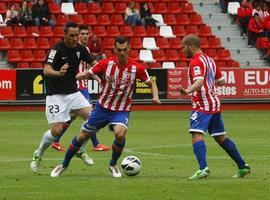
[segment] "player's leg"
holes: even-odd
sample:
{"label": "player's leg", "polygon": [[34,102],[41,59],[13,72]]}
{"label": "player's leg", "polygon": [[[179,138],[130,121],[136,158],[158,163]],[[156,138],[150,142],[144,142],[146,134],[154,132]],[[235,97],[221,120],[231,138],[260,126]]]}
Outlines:
{"label": "player's leg", "polygon": [[243,159],[238,150],[235,144],[231,139],[226,136],[226,134],[223,121],[222,118],[221,113],[216,113],[218,114],[214,114],[214,115],[211,122],[209,126],[209,133],[213,136],[215,140],[227,153],[237,165],[239,170],[235,177],[243,177],[247,174],[250,173],[250,168]]}
{"label": "player's leg", "polygon": [[205,113],[192,111],[190,117],[190,124],[189,133],[193,135],[192,136],[193,151],[195,155],[199,165],[199,170],[189,178],[189,180],[193,180],[207,177],[208,176],[210,172],[208,168],[206,157],[206,147],[204,139],[204,133],[206,132],[209,122],[211,115]]}

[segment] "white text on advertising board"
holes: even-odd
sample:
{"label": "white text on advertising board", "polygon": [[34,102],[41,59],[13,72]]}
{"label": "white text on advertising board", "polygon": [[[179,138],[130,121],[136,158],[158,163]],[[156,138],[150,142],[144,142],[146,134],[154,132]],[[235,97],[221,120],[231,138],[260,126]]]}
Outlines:
{"label": "white text on advertising board", "polygon": [[12,88],[12,81],[10,80],[0,80],[0,89],[7,90],[13,89]]}
{"label": "white text on advertising board", "polygon": [[257,71],[253,70],[255,71],[245,71],[244,73],[245,85],[265,85],[270,84],[270,71],[264,70],[266,71]]}

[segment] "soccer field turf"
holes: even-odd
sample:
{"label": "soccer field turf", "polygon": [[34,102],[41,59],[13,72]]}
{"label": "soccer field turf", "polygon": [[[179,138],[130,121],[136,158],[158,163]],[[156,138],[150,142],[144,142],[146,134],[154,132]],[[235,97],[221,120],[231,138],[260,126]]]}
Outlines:
{"label": "soccer field turf", "polygon": [[[42,160],[40,173],[34,175],[30,170],[30,163],[34,150],[38,147],[41,137],[48,126],[43,112],[0,112],[0,199],[12,200],[23,199],[46,200],[50,199],[59,200],[63,199],[112,200],[177,200],[181,199],[190,200],[225,200],[253,200],[258,199],[265,200],[270,199],[270,147],[270,136],[269,132],[270,126],[270,116],[269,111],[227,111],[223,113],[226,131],[230,137],[234,140],[243,156],[252,169],[252,173],[243,179],[232,179],[237,169],[234,163],[216,143],[207,134],[206,139],[209,166],[211,173],[207,179],[195,181],[188,181],[187,178],[192,175],[197,168],[197,162],[194,158],[190,137],[187,133],[189,122],[189,112],[185,111],[170,112],[164,111],[151,111],[145,112],[137,111],[131,113],[126,147],[120,160],[129,155],[134,155],[140,158],[143,166],[140,174],[134,178],[125,176],[119,179],[112,178],[108,170],[108,163],[112,152],[96,152],[90,151],[91,144],[87,144],[87,151],[95,161],[95,166],[85,166],[77,157],[73,159],[69,168],[58,178],[51,178],[49,175],[51,171],[63,158],[64,154],[53,150],[49,148]],[[67,147],[73,136],[77,134],[82,122],[81,120],[76,120],[62,139],[62,143]],[[100,142],[110,145],[114,137],[105,127],[98,135]]]}

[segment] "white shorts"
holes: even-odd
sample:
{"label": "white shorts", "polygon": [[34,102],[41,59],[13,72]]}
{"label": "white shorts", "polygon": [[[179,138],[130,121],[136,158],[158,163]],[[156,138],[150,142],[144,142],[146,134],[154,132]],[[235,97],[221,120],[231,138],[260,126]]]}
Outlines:
{"label": "white shorts", "polygon": [[82,94],[79,91],[71,94],[59,94],[48,96],[46,98],[46,117],[49,124],[59,122],[65,122],[69,120],[70,120],[70,113],[72,110],[76,110],[87,107],[91,106],[90,104]]}

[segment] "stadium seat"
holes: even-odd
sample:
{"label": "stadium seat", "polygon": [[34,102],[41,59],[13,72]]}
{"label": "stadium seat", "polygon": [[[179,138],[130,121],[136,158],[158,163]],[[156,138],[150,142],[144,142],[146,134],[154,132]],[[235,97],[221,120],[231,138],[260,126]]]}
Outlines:
{"label": "stadium seat", "polygon": [[7,37],[13,37],[14,36],[13,31],[11,26],[7,26],[5,27],[0,27],[0,32],[2,36]]}
{"label": "stadium seat", "polygon": [[99,14],[97,19],[97,23],[100,25],[110,25],[111,21],[110,23],[110,19],[109,15],[105,14]]}
{"label": "stadium seat", "polygon": [[167,38],[158,37],[157,39],[156,37],[156,42],[158,47],[161,49],[166,49],[170,48],[169,43]]}
{"label": "stadium seat", "polygon": [[181,39],[178,37],[174,38],[170,38],[169,40],[169,43],[170,49],[180,49],[181,47]]}
{"label": "stadium seat", "polygon": [[178,37],[184,37],[186,34],[185,27],[183,26],[173,26],[173,34]]}
{"label": "stadium seat", "polygon": [[127,6],[127,3],[123,2],[116,2],[115,5],[115,14],[124,14]]}
{"label": "stadium seat", "polygon": [[26,37],[27,36],[26,29],[24,26],[14,26],[13,33],[15,38],[16,37]]}
{"label": "stadium seat", "polygon": [[186,34],[194,34],[198,35],[199,33],[198,26],[192,25],[191,26],[187,26],[186,29]]}
{"label": "stadium seat", "polygon": [[76,12],[73,4],[73,3],[62,2],[61,5],[61,12],[67,15],[74,15],[78,13]]}
{"label": "stadium seat", "polygon": [[46,58],[46,54],[45,50],[34,50],[34,57],[33,61],[36,62],[44,62]]}
{"label": "stadium seat", "polygon": [[167,7],[166,3],[162,2],[155,2],[154,4],[154,8],[152,12],[153,13],[155,13],[166,14],[168,10],[167,11]]}
{"label": "stadium seat", "polygon": [[222,48],[221,41],[219,38],[215,37],[211,37],[208,39],[209,47],[210,48]]}
{"label": "stadium seat", "polygon": [[178,14],[176,20],[178,25],[183,25],[181,26],[190,25],[189,17],[188,14],[180,14],[179,16]]}
{"label": "stadium seat", "polygon": [[217,61],[215,62],[216,66],[218,66],[220,68],[226,68],[227,67],[227,63],[224,61]]}
{"label": "stadium seat", "polygon": [[7,54],[7,58],[8,62],[12,63],[17,62],[21,60],[21,58],[19,50],[8,50]]}
{"label": "stadium seat", "polygon": [[123,16],[118,14],[115,14],[111,15],[111,24],[114,25],[124,25],[124,23]]}
{"label": "stadium seat", "polygon": [[37,41],[37,49],[47,49],[45,50],[50,49],[50,43],[48,38],[38,38]]}
{"label": "stadium seat", "polygon": [[139,60],[139,55],[138,50],[130,50],[129,53],[129,57],[135,60]]}
{"label": "stadium seat", "polygon": [[43,66],[41,62],[31,62],[30,67],[31,68],[43,68]]}
{"label": "stadium seat", "polygon": [[64,26],[55,26],[53,32],[53,36],[56,37],[60,37],[60,38],[64,37]]}
{"label": "stadium seat", "polygon": [[39,27],[35,26],[28,26],[26,31],[27,33],[27,37],[34,37],[32,36],[37,37],[39,36]]}
{"label": "stadium seat", "polygon": [[160,29],[160,36],[167,38],[171,38],[175,37],[175,36],[172,31],[172,27],[170,26],[161,26]]}
{"label": "stadium seat", "polygon": [[228,9],[228,14],[234,15],[238,15],[238,8],[240,7],[240,3],[238,2],[228,2],[228,6],[227,11]]}
{"label": "stadium seat", "polygon": [[21,69],[25,69],[30,68],[30,66],[28,62],[19,62],[18,64],[17,62],[16,68]]}
{"label": "stadium seat", "polygon": [[115,13],[114,6],[115,5],[111,2],[105,2],[101,4],[101,12],[107,14],[111,14]]}
{"label": "stadium seat", "polygon": [[155,59],[154,61],[153,56],[151,50],[146,50],[142,49],[144,50],[140,50],[139,55],[139,59],[144,62],[155,62]]}
{"label": "stadium seat", "polygon": [[146,36],[146,31],[145,26],[134,26],[134,31],[133,32],[135,37],[142,37]]}
{"label": "stadium seat", "polygon": [[[3,38],[1,39],[0,40],[0,50],[7,50],[11,48],[10,42],[8,38]],[[12,48],[14,48],[13,46]]]}
{"label": "stadium seat", "polygon": [[166,60],[165,53],[165,51],[163,50],[156,50],[152,51],[153,55],[153,58],[158,62],[162,62]]}
{"label": "stadium seat", "polygon": [[213,36],[212,32],[211,27],[204,25],[202,26],[200,26],[199,32],[199,36],[202,37],[209,37]]}
{"label": "stadium seat", "polygon": [[97,3],[88,3],[88,13],[91,14],[97,14],[101,13],[101,9],[99,4]]}
{"label": "stadium seat", "polygon": [[37,47],[36,43],[36,39],[34,38],[25,38],[23,42],[23,48],[26,49],[36,49]]}
{"label": "stadium seat", "polygon": [[93,30],[93,33],[99,37],[104,37],[108,34],[106,34],[106,30],[104,26],[95,26]]}
{"label": "stadium seat", "polygon": [[[175,67],[178,68],[187,68],[188,67],[187,62],[183,61],[179,61],[181,62],[175,62]],[[181,59],[181,58],[180,57],[180,59]]]}
{"label": "stadium seat", "polygon": [[106,49],[113,49],[115,44],[115,38],[113,37],[105,37],[103,41],[103,48]]}
{"label": "stadium seat", "polygon": [[168,61],[179,61],[180,60],[179,56],[177,52],[177,50],[171,49],[167,50],[166,50],[165,54],[167,62]]}
{"label": "stadium seat", "polygon": [[120,35],[120,34],[118,26],[107,26],[107,36],[110,37],[116,37]]}
{"label": "stadium seat", "polygon": [[181,51],[179,51],[179,60],[182,62],[187,62],[188,60],[186,56],[186,54]]}
{"label": "stadium seat", "polygon": [[40,37],[52,37],[53,35],[52,28],[49,26],[41,26],[40,28],[39,35],[40,33]]}
{"label": "stadium seat", "polygon": [[181,7],[179,8],[181,8],[181,12],[184,13],[190,14],[195,13],[194,11],[193,4],[188,2],[184,2],[186,3],[181,3]]}
{"label": "stadium seat", "polygon": [[165,14],[164,17],[164,23],[168,25],[176,25],[177,23],[176,19],[174,14]]}
{"label": "stadium seat", "polygon": [[153,16],[151,17],[157,21],[156,24],[159,26],[163,26],[167,24],[164,23],[163,16],[160,14],[154,14],[150,15]]}
{"label": "stadium seat", "polygon": [[10,43],[12,49],[23,49],[24,47],[23,43],[22,38],[11,38]]}
{"label": "stadium seat", "polygon": [[146,29],[146,35],[150,37],[159,37],[160,35],[159,27],[155,26],[147,26]]}
{"label": "stadium seat", "polygon": [[133,35],[132,27],[130,26],[121,26],[120,29],[120,35],[127,37],[132,37]]}
{"label": "stadium seat", "polygon": [[207,49],[206,51],[205,49],[205,54],[206,54],[212,58],[212,59],[216,61],[217,59],[218,61],[218,56],[216,50],[217,49]]}
{"label": "stadium seat", "polygon": [[59,14],[58,16],[57,14],[56,25],[64,26],[62,25],[64,25],[70,20],[68,15],[64,14]]}
{"label": "stadium seat", "polygon": [[191,25],[202,25],[203,23],[201,15],[194,13],[196,14],[191,14],[189,18],[190,24]]}
{"label": "stadium seat", "polygon": [[105,49],[104,52],[107,58],[110,57],[112,57],[113,56],[112,51],[113,50]]}
{"label": "stadium seat", "polygon": [[79,2],[75,4],[75,11],[79,14],[87,14],[88,10],[87,9],[87,3]]}
{"label": "stadium seat", "polygon": [[23,50],[19,53],[21,54],[21,58],[20,62],[32,62],[34,58],[33,59],[33,54],[32,50]]}
{"label": "stadium seat", "polygon": [[165,69],[174,69],[175,67],[175,66],[174,62],[163,62],[162,64],[162,68]]}
{"label": "stadium seat", "polygon": [[79,15],[71,15],[70,20],[71,21],[76,23],[80,25],[83,25],[84,24],[84,20],[82,15],[78,14]]}
{"label": "stadium seat", "polygon": [[232,60],[231,55],[229,50],[225,49],[221,49],[219,50],[218,51],[218,60],[221,61],[231,61]]}
{"label": "stadium seat", "polygon": [[59,37],[54,37],[50,38],[50,48],[51,48],[60,41],[61,41],[61,38]]}
{"label": "stadium seat", "polygon": [[148,64],[149,68],[162,68],[161,62],[151,62],[153,63],[149,63],[149,66]]}
{"label": "stadium seat", "polygon": [[180,6],[179,2],[169,2],[168,5],[168,9],[167,13],[175,14],[179,14],[181,12],[180,7]]}
{"label": "stadium seat", "polygon": [[229,61],[228,63],[227,61],[227,66],[230,67],[234,67],[239,68],[240,66],[239,62],[235,61]]}
{"label": "stadium seat", "polygon": [[156,44],[155,38],[151,37],[144,37],[143,40],[143,48],[151,50],[155,50],[158,49],[157,45]]}
{"label": "stadium seat", "polygon": [[7,10],[6,5],[4,2],[0,2],[0,14],[2,14],[2,15],[6,13],[6,8]]}
{"label": "stadium seat", "polygon": [[61,13],[61,9],[58,3],[52,2],[53,3],[49,3],[48,6],[51,13],[52,14],[60,14]]}
{"label": "stadium seat", "polygon": [[200,38],[201,45],[200,45],[202,49],[206,49],[210,47],[209,46],[208,39],[205,37],[201,37],[203,38]]}
{"label": "stadium seat", "polygon": [[143,47],[142,42],[142,38],[140,37],[133,37],[131,38],[130,39],[130,43],[131,49],[142,49]]}
{"label": "stadium seat", "polygon": [[93,14],[89,14],[91,15],[84,15],[84,23],[87,25],[91,26],[92,25],[96,25],[97,24],[97,20],[95,15]]}

